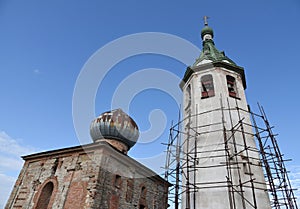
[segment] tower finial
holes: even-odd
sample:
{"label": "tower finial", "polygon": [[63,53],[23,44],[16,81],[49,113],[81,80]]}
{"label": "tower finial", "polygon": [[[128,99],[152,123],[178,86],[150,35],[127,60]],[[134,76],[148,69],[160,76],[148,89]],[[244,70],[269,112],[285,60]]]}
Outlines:
{"label": "tower finial", "polygon": [[208,16],[205,16],[203,17],[204,23],[205,24],[203,25],[208,26],[208,21],[209,17]]}
{"label": "tower finial", "polygon": [[213,29],[208,26],[208,21],[209,17],[208,16],[204,16],[203,18],[205,26],[204,27],[201,32],[201,36],[202,40],[208,40],[208,39],[212,40],[214,35],[213,33]]}

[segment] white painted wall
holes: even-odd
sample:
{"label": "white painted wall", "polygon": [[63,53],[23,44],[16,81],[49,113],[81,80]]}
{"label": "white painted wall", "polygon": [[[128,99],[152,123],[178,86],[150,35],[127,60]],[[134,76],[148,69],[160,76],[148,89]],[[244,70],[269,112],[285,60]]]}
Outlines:
{"label": "white painted wall", "polygon": [[[192,153],[195,149],[195,142],[196,140],[197,158],[196,182],[199,187],[196,193],[196,208],[215,209],[230,209],[229,194],[226,181],[227,171],[225,164],[226,160],[224,148],[224,137],[221,106],[225,108],[223,112],[227,138],[232,134],[230,130],[232,126],[230,116],[231,115],[233,126],[237,125],[241,117],[244,123],[250,124],[250,115],[246,112],[240,111],[240,118],[236,110],[228,110],[227,98],[229,103],[229,107],[234,108],[237,106],[247,111],[247,103],[242,80],[240,75],[228,69],[215,67],[195,72],[186,83],[183,88],[184,102],[184,119],[190,115],[190,120],[186,119],[184,124],[183,131],[187,134],[183,134],[183,138],[186,142],[183,148],[184,152]],[[249,161],[252,176],[255,180],[254,186],[255,190],[255,199],[257,203],[257,208],[262,209],[270,209],[270,203],[267,192],[263,172],[260,163],[256,145],[252,133],[252,127],[244,125],[245,139],[247,145],[252,150],[247,152],[241,152],[244,148],[244,140],[243,135],[239,132],[235,132],[236,149],[238,154],[234,162],[238,162],[238,165],[232,165],[232,167],[241,167],[238,169],[231,169],[233,177],[233,183],[237,185],[239,181],[246,182],[250,180],[250,175],[247,173]],[[213,75],[215,96],[209,98],[201,99],[201,77],[207,74]],[[235,76],[239,100],[229,96],[227,87],[226,75]],[[250,182],[243,184],[244,196],[250,203],[254,203],[252,191]],[[235,192],[234,197],[236,208],[243,209],[241,195]],[[187,87],[189,84],[191,88],[191,101],[188,106],[188,98]],[[184,194],[182,200],[182,208],[186,208],[186,195]],[[229,142],[230,149],[233,155],[234,149],[232,138]],[[247,209],[254,208],[245,200],[245,205]],[[194,183],[194,175],[190,172],[190,182]],[[191,194],[191,208],[194,208],[193,203],[194,202],[192,192]],[[191,165],[194,163],[191,159],[188,163]],[[196,136],[195,131],[201,134]],[[183,185],[186,182],[183,176]],[[192,117],[197,113],[201,115]],[[212,166],[207,169],[202,167]],[[248,160],[245,158],[248,153]],[[185,173],[188,170],[184,169]]]}

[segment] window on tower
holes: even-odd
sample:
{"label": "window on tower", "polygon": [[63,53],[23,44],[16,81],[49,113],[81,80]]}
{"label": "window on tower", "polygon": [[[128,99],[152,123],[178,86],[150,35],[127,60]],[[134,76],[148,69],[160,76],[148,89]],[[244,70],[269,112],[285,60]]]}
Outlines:
{"label": "window on tower", "polygon": [[201,90],[202,96],[201,94],[202,98],[201,96],[202,99],[211,97],[215,96],[214,88],[213,79],[212,75],[205,75],[201,77],[201,84],[202,92]]}
{"label": "window on tower", "polygon": [[230,98],[231,97],[238,98],[236,84],[235,78],[229,75],[226,76],[227,82],[227,86]]}

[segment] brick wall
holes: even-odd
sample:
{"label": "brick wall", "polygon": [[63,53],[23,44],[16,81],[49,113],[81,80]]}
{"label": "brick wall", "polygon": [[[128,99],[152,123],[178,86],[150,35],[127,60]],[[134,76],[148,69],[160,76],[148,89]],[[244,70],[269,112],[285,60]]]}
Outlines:
{"label": "brick wall", "polygon": [[106,143],[91,144],[89,149],[76,148],[67,148],[64,150],[51,151],[47,153],[41,153],[25,158],[25,163],[9,199],[5,209],[18,208],[34,209],[36,208],[43,209],[48,207],[55,209],[74,209],[74,207],[82,209],[125,209],[138,208],[142,205],[149,209],[161,209],[166,208],[167,198],[166,194],[167,190],[167,184],[161,179],[152,175],[156,175],[143,166],[127,156],[115,150]]}

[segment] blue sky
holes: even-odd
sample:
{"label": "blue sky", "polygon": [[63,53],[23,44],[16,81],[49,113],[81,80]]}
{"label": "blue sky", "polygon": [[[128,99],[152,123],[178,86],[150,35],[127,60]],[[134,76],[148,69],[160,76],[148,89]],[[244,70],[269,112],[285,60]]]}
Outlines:
{"label": "blue sky", "polygon": [[[201,48],[200,32],[203,26],[203,15],[210,15],[209,24],[214,29],[216,46],[239,65],[245,68],[248,87],[246,91],[249,104],[255,106],[258,101],[264,106],[270,121],[275,127],[281,149],[286,158],[294,158],[289,165],[293,172],[295,184],[299,184],[300,170],[299,140],[300,97],[299,66],[300,30],[299,26],[300,14],[300,2],[296,0],[281,1],[277,0],[242,2],[244,1],[132,1],[86,1],[30,0],[24,1],[0,0],[0,90],[1,94],[0,111],[0,190],[1,196],[0,207],[3,205],[20,170],[22,162],[18,156],[35,152],[77,145],[81,143],[73,126],[72,101],[76,81],[84,65],[95,52],[110,42],[127,35],[144,32],[160,32],[178,36]],[[148,143],[138,144],[131,150],[130,155],[136,158],[148,158],[160,154],[165,149],[160,143],[166,141],[171,120],[177,120],[178,104],[167,92],[149,88],[136,95],[130,104],[129,112],[143,131],[151,128],[152,123],[148,119],[150,112],[155,109],[163,111],[166,116],[166,124],[160,137]],[[120,83],[140,70],[148,68],[156,68],[163,69],[182,79],[186,65],[170,57],[152,54],[142,54],[123,60],[111,69],[102,81],[97,93],[95,103],[95,114],[97,115],[111,108],[111,102],[116,89]],[[191,57],[192,61],[197,57]]]}

